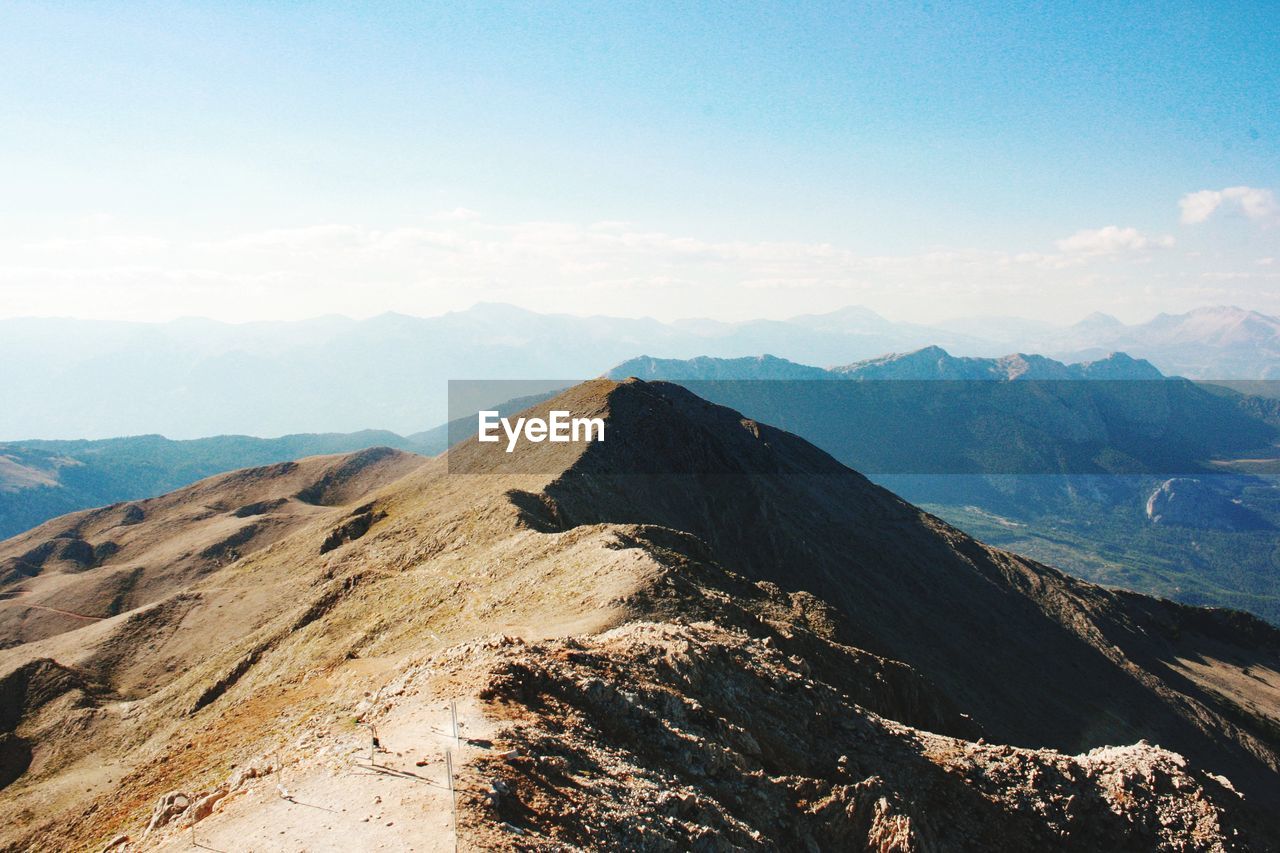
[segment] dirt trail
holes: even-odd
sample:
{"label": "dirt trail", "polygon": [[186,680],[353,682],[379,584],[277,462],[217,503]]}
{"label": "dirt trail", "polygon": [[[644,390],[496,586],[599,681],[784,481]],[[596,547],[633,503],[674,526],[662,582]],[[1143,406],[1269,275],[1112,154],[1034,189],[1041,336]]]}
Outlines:
{"label": "dirt trail", "polygon": [[7,605],[15,605],[26,608],[42,610],[93,622],[97,622],[110,617],[101,617],[91,616],[70,611],[38,604],[23,602],[21,599],[22,595],[12,598],[0,600],[0,606]]}
{"label": "dirt trail", "polygon": [[[145,849],[237,851],[349,851],[353,849],[446,853],[467,847],[454,838],[454,798],[447,769],[452,766],[458,791],[477,785],[468,764],[478,756],[491,753],[489,726],[473,703],[458,703],[459,735],[453,738],[453,713],[448,700],[422,701],[417,690],[392,691],[389,699],[380,696],[366,715],[369,724],[354,724],[350,718],[314,727],[289,746],[263,756],[275,769],[241,789],[231,791],[210,816],[190,826],[180,820],[143,843]],[[376,729],[379,746],[373,749],[371,735]]]}

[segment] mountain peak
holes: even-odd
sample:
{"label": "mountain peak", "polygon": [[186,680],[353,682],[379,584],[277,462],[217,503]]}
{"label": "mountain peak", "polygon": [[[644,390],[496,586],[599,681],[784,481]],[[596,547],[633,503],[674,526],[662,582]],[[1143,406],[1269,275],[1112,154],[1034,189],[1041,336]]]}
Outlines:
{"label": "mountain peak", "polygon": [[873,379],[888,378],[916,379],[921,378],[964,378],[953,375],[965,361],[952,356],[940,346],[930,345],[913,351],[902,353],[890,353],[877,357],[834,368],[836,372],[847,378]]}
{"label": "mountain peak", "polygon": [[1136,359],[1124,352],[1117,351],[1108,354],[1104,358],[1072,365],[1082,378],[1093,379],[1155,380],[1165,378],[1164,374],[1146,359]]}
{"label": "mountain peak", "polygon": [[[1192,309],[1182,316],[1204,317],[1208,316],[1237,318],[1245,316],[1258,314],[1258,312],[1233,305],[1219,305],[1217,306],[1203,306]],[[1179,316],[1177,315],[1160,315],[1164,316]]]}
{"label": "mountain peak", "polygon": [[1124,325],[1120,320],[1113,316],[1099,311],[1094,311],[1073,325],[1073,327],[1079,329],[1102,329],[1123,327]]}
{"label": "mountain peak", "polygon": [[[915,661],[935,657],[923,672],[952,695],[963,692],[962,706],[979,703],[982,724],[1015,741],[1042,737],[1022,728],[1042,713],[1063,714],[1062,709],[1029,711],[1025,704],[1059,693],[1067,706],[1124,706],[1110,690],[1133,691],[1120,671],[1085,679],[1065,672],[994,672],[1009,664],[987,658],[980,674],[959,656],[972,643],[987,643],[986,648],[1034,648],[1046,667],[1071,666],[1057,656],[1075,657],[1041,618],[1018,617],[996,629],[986,622],[970,637],[949,618],[957,606],[968,612],[1006,612],[990,580],[1008,571],[1044,585],[1047,598],[1063,595],[1091,619],[1111,620],[1114,607],[1106,592],[1005,554],[999,554],[934,521],[802,439],[706,401],[675,384],[635,381],[623,384],[594,383],[585,398],[581,387],[543,405],[574,410],[588,400],[588,409],[606,412],[609,439],[588,447],[544,488],[545,520],[561,527],[613,523],[637,523],[684,531],[706,544],[719,563],[749,577],[813,592],[850,617],[840,628],[846,641],[885,657]],[[924,639],[935,625],[946,624],[953,640],[943,649]],[[1098,719],[1090,713],[1089,720],[1058,721],[1081,734]],[[960,568],[953,548],[987,569]],[[912,590],[909,609],[899,610],[905,588]],[[849,555],[875,553],[870,563]],[[1011,590],[1022,583],[1005,576]],[[832,551],[819,543],[841,542]],[[1081,689],[1093,697],[1081,703]]]}
{"label": "mountain peak", "polygon": [[614,379],[633,377],[649,380],[710,380],[747,379],[794,380],[830,378],[827,372],[820,368],[802,365],[769,354],[731,359],[720,359],[703,356],[685,360],[677,359],[664,359],[642,356],[625,361],[606,372],[605,376]]}
{"label": "mountain peak", "polygon": [[786,323],[822,331],[860,334],[879,333],[893,327],[893,323],[874,311],[864,306],[850,305],[827,313],[798,315],[787,319]]}
{"label": "mountain peak", "polygon": [[468,308],[460,311],[450,312],[449,316],[467,317],[489,321],[499,321],[512,318],[526,319],[553,315],[545,315],[508,303],[480,301]]}

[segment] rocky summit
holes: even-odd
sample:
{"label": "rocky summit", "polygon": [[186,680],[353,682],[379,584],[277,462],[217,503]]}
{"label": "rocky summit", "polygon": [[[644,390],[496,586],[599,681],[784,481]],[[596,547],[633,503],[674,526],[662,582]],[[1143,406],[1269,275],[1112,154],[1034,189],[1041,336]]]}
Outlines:
{"label": "rocky summit", "polygon": [[602,443],[522,443],[511,455],[471,440],[434,459],[386,449],[302,460],[214,477],[165,496],[61,517],[0,545],[0,845],[2,850],[290,849],[761,850],[1270,850],[1280,830],[1280,631],[1241,612],[1201,609],[1096,586],[977,542],[875,485],[802,440],[661,382],[594,380],[531,408],[529,418],[560,410],[608,424]]}

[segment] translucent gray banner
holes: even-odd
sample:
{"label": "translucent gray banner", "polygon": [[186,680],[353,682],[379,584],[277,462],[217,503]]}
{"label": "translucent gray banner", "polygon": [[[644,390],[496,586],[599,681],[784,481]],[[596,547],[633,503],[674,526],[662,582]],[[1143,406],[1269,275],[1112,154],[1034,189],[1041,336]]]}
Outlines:
{"label": "translucent gray banner", "polygon": [[[450,454],[450,470],[459,473],[529,470],[564,465],[564,456],[531,450],[552,441],[540,425],[528,433],[530,421],[551,420],[555,410],[569,418],[590,416],[605,405],[603,447],[590,448],[584,441],[564,441],[582,452],[605,453],[619,473],[686,473],[692,470],[769,474],[777,463],[766,454],[734,454],[733,434],[742,419],[723,412],[713,418],[696,398],[724,406],[761,425],[794,434],[824,450],[841,463],[868,475],[1191,475],[1217,473],[1261,474],[1280,473],[1280,381],[1251,383],[1248,394],[1213,383],[1182,380],[681,380],[672,383],[631,381],[630,388],[600,379],[578,388],[580,380],[456,380],[449,382],[449,444],[468,450]],[[481,411],[487,411],[488,437],[481,443]],[[647,410],[644,401],[660,404],[661,417]]]}

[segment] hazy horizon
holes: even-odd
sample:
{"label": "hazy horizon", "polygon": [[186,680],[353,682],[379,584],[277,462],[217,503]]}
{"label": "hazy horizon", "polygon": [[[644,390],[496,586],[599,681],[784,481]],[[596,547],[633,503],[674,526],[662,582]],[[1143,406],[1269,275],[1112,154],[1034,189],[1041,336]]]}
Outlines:
{"label": "hazy horizon", "polygon": [[1213,304],[1196,305],[1184,311],[1157,311],[1151,314],[1141,313],[1123,314],[1102,309],[1090,310],[1083,314],[1066,318],[1058,317],[1048,320],[1022,315],[1015,312],[945,316],[931,321],[923,321],[878,311],[864,304],[850,303],[826,311],[781,313],[775,316],[753,316],[732,320],[709,315],[666,317],[643,313],[620,314],[565,310],[559,311],[542,310],[534,306],[484,300],[459,308],[422,313],[388,309],[361,315],[329,313],[283,318],[249,319],[224,319],[207,315],[191,314],[155,319],[96,318],[69,314],[33,314],[0,316],[0,322],[7,320],[52,320],[113,322],[158,325],[186,322],[207,322],[230,326],[280,323],[301,323],[335,320],[362,322],[384,316],[401,316],[417,319],[437,319],[448,315],[465,313],[490,307],[511,308],[547,316],[560,316],[582,319],[602,318],[628,320],[652,320],[668,325],[705,321],[730,324],[750,323],[755,321],[782,322],[809,315],[827,315],[849,310],[867,310],[892,323],[914,323],[925,326],[939,326],[967,321],[1002,320],[1016,320],[1062,328],[1067,328],[1097,314],[1110,316],[1129,326],[1144,324],[1162,315],[1178,316],[1199,311],[1237,310],[1275,316],[1268,311],[1243,305]]}

